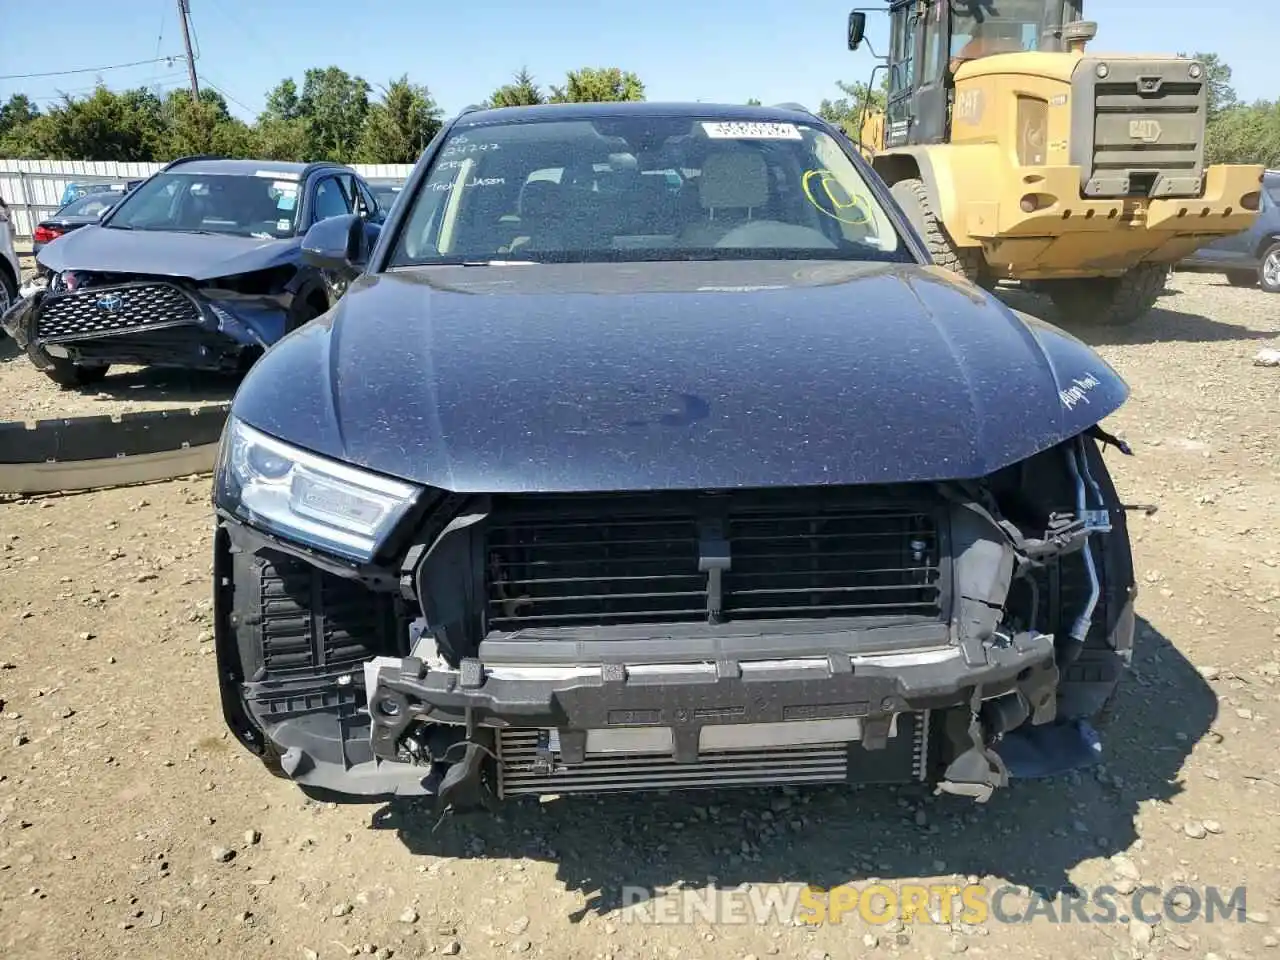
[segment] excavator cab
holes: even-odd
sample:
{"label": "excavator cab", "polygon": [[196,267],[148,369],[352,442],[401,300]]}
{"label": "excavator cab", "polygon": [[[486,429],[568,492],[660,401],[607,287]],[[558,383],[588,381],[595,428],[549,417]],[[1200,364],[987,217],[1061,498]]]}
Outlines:
{"label": "excavator cab", "polygon": [[890,0],[891,29],[887,66],[889,79],[883,148],[948,141],[957,74],[970,62],[999,54],[1035,51],[1060,52],[1068,49],[1063,26],[1080,21],[1081,0]]}

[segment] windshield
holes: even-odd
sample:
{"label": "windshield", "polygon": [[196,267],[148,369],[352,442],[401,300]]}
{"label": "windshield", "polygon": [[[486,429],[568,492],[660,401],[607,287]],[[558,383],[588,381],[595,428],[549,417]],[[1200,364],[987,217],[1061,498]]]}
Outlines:
{"label": "windshield", "polygon": [[391,257],[390,266],[501,260],[598,262],[636,260],[727,259],[791,259],[912,260],[885,212],[838,141],[816,125],[771,122],[706,120],[684,116],[531,121],[460,127],[448,137],[416,195]]}
{"label": "windshield", "polygon": [[98,217],[104,211],[119,201],[123,194],[98,192],[86,195],[66,205],[57,212],[56,217]]}
{"label": "windshield", "polygon": [[298,210],[299,186],[298,181],[248,175],[180,173],[161,173],[145,182],[122,200],[105,225],[110,228],[180,232],[215,233],[273,239],[294,235]]}
{"label": "windshield", "polygon": [[1061,24],[1064,6],[1060,0],[951,0],[952,36],[951,55],[953,59],[965,61],[1001,53],[1031,51],[1055,45],[1051,32]]}

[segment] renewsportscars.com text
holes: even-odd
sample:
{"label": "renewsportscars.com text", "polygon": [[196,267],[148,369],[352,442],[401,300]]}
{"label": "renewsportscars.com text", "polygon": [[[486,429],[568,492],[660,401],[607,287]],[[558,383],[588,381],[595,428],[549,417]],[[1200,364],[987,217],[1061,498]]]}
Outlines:
{"label": "renewsportscars.com text", "polygon": [[1147,885],[1123,894],[1112,886],[1053,893],[1010,885],[991,888],[978,884],[872,884],[861,887],[849,884],[827,890],[809,886],[751,886],[746,889],[684,889],[662,893],[645,887],[625,886],[622,890],[622,920],[639,924],[687,924],[697,922],[724,924],[837,924],[857,918],[868,924],[917,923],[1005,924],[1043,922],[1058,924],[1125,923],[1135,919],[1144,923],[1245,922],[1246,888],[1176,886],[1166,889]]}

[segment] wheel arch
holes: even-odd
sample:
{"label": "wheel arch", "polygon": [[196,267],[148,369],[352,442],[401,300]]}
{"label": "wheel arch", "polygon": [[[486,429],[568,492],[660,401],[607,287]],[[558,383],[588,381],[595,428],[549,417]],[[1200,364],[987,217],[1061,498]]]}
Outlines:
{"label": "wheel arch", "polygon": [[974,164],[989,165],[990,158],[975,156],[973,147],[942,144],[900,148],[875,155],[872,165],[888,186],[905,179],[919,179],[923,185],[935,216],[958,247],[981,247],[981,242],[969,234],[963,214],[962,192],[966,200],[978,199],[970,189],[966,194],[958,185],[963,181],[967,187],[976,183],[969,171],[980,168]]}
{"label": "wheel arch", "polygon": [[1255,248],[1254,255],[1260,262],[1268,249],[1275,244],[1280,242],[1280,230],[1270,230],[1263,234]]}
{"label": "wheel arch", "polygon": [[0,274],[9,280],[16,295],[20,287],[20,278],[15,271],[13,266],[6,257],[0,257]]}

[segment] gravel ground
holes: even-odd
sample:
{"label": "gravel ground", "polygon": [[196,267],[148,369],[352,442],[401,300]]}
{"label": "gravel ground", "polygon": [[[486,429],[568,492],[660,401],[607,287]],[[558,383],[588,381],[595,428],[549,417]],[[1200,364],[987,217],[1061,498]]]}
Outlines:
{"label": "gravel ground", "polygon": [[[1280,333],[1280,298],[1230,287],[1216,277],[1178,276],[1152,316],[1129,330],[1091,338],[1134,387],[1133,401],[1107,425],[1135,446],[1134,459],[1108,454],[1126,500],[1160,505],[1154,516],[1131,515],[1141,593],[1139,649],[1099,771],[1013,786],[983,807],[913,789],[750,791],[617,800],[562,799],[513,804],[497,819],[435,820],[429,807],[410,803],[336,806],[313,802],[269,775],[224,734],[214,683],[210,615],[208,483],[188,481],[0,504],[0,956],[7,958],[336,958],[354,955],[742,960],[770,956],[815,960],[873,956],[1261,958],[1280,955],[1280,578],[1279,370],[1252,366],[1252,356]],[[870,925],[857,918],[812,929],[788,923],[629,925],[617,909],[622,885],[789,889],[803,883],[962,882],[965,876],[987,885],[1159,887],[1247,886],[1245,922],[1018,923]],[[0,366],[0,417],[67,402],[11,362]],[[1009,295],[1018,308],[1049,311],[1034,299]],[[93,412],[117,407],[74,395]]]}

